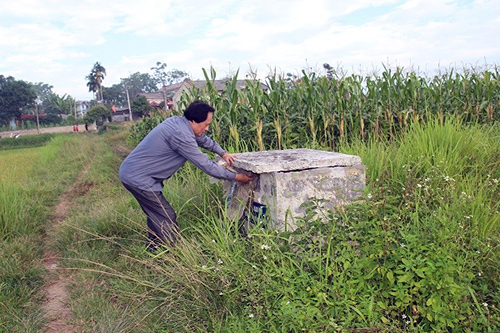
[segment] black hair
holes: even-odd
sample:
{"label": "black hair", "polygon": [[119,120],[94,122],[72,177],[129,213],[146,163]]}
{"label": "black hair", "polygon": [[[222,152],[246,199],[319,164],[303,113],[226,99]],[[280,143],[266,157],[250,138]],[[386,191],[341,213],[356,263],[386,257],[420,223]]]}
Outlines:
{"label": "black hair", "polygon": [[200,123],[206,120],[209,112],[215,112],[215,109],[203,101],[197,100],[193,102],[184,110],[184,115],[189,121],[193,121],[197,123]]}

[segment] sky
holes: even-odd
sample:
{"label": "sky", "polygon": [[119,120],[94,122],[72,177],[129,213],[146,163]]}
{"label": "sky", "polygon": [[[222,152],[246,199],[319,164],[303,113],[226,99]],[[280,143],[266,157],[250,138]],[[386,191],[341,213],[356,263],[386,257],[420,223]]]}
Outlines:
{"label": "sky", "polygon": [[218,79],[234,74],[239,70],[241,80],[252,70],[261,80],[271,73],[299,75],[303,69],[321,72],[325,63],[349,73],[367,74],[381,71],[384,67],[412,69],[422,74],[433,75],[441,69],[500,66],[500,0],[305,0],[139,0],[104,1],[98,0],[0,0],[0,75],[35,83],[41,82],[53,85],[53,91],[59,95],[68,94],[80,101],[94,98],[88,90],[86,78],[96,61],[106,68],[106,74],[103,85],[108,87],[136,72],[153,74],[152,68],[159,61],[167,64],[167,70],[178,69],[187,72],[192,79],[203,79],[202,68],[216,70]]}

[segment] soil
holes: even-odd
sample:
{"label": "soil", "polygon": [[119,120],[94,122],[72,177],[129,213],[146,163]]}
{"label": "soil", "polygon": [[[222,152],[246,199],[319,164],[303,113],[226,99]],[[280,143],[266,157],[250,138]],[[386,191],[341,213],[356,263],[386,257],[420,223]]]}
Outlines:
{"label": "soil", "polygon": [[82,183],[83,176],[87,173],[91,163],[89,163],[82,171],[74,183],[60,196],[58,205],[56,207],[51,222],[44,236],[44,247],[43,264],[46,270],[45,281],[42,291],[46,298],[42,307],[45,313],[46,321],[43,331],[49,333],[63,332],[67,333],[79,331],[77,327],[71,323],[72,313],[68,305],[68,292],[67,288],[72,280],[72,276],[61,265],[60,258],[55,247],[57,231],[66,217],[68,216],[68,211],[72,198],[83,195],[89,191],[95,184],[93,183]]}

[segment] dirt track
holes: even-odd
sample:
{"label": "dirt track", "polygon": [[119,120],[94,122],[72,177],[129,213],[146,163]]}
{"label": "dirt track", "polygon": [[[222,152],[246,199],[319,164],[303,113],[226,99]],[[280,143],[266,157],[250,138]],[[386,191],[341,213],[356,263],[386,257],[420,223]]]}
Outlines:
{"label": "dirt track", "polygon": [[[20,134],[22,135],[20,136],[29,135],[34,135],[44,133],[69,133],[73,132],[73,126],[63,126],[59,127],[41,128],[40,129],[39,133],[36,129],[22,130],[18,130],[6,131],[0,132],[0,137],[2,138],[6,138],[10,137],[12,132],[13,137],[14,136]],[[85,128],[84,125],[79,125],[78,128],[79,128],[79,132],[85,132]],[[89,131],[93,131],[93,126],[89,126]]]}

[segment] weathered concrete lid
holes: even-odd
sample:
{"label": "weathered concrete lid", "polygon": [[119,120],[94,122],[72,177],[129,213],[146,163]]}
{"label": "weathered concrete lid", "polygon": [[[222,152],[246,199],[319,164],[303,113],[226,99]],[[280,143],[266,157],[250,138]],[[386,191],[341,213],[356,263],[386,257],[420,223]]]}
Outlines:
{"label": "weathered concrete lid", "polygon": [[274,150],[258,152],[239,153],[235,154],[238,158],[234,163],[234,167],[258,174],[276,172],[293,171],[316,168],[329,167],[351,166],[361,164],[361,160],[359,156],[354,155],[350,155],[334,152],[329,152],[302,148],[300,149]]}

